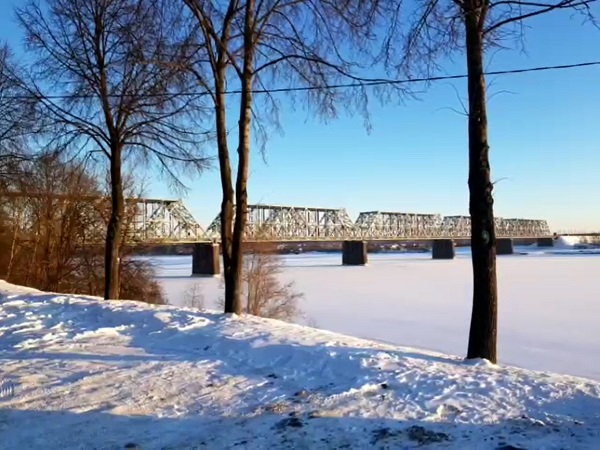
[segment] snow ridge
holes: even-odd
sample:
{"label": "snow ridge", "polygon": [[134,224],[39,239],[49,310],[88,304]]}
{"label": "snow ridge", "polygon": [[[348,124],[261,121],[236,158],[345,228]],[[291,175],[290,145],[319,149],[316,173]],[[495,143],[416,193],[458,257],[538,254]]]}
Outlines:
{"label": "snow ridge", "polygon": [[156,307],[134,302],[105,302],[94,298],[38,292],[0,282],[0,448],[119,449],[132,442],[143,449],[240,448],[410,448],[424,445],[433,448],[595,448],[600,438],[600,383],[584,379],[493,365],[483,361],[465,363],[460,358],[362,340],[311,328],[252,317],[239,317],[166,306]]}

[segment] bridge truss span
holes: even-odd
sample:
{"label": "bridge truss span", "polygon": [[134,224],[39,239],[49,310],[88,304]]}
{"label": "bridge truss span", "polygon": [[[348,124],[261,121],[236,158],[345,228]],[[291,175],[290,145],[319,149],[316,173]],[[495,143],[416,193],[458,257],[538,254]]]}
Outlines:
{"label": "bridge truss span", "polygon": [[[248,206],[245,240],[250,242],[381,241],[408,240],[469,239],[471,232],[470,216],[443,216],[439,214],[420,214],[399,212],[369,211],[360,213],[354,223],[344,208],[339,209],[252,204]],[[221,241],[221,222],[219,213],[206,230],[199,224],[181,200],[130,198],[126,200],[126,218],[127,242],[137,244],[166,244],[216,242]],[[59,216],[67,205],[77,205],[85,220],[87,241],[100,243],[105,239],[110,207],[109,197],[103,196],[84,196],[36,193],[8,193],[3,196],[0,207],[6,217],[22,217],[19,227],[24,234],[33,232],[37,218],[49,206]],[[553,236],[545,220],[495,218],[495,225],[497,238],[548,238]]]}
{"label": "bridge truss span", "polygon": [[[336,209],[280,206],[256,204],[248,206],[248,213],[245,231],[245,241],[252,241],[290,242],[297,241],[338,241],[347,239],[353,235],[354,224],[344,209]],[[221,222],[219,213],[207,230],[207,234],[214,240],[220,239],[220,232]]]}
{"label": "bridge truss span", "polygon": [[[41,221],[56,220],[60,222],[63,216],[77,217],[86,241],[93,244],[102,244],[106,238],[106,229],[110,216],[110,198],[102,195],[83,195],[37,192],[31,193],[10,192],[0,195],[0,210],[6,217],[19,218],[13,221],[12,226],[24,235],[34,234]],[[124,220],[126,241],[131,244],[150,244],[210,241],[210,238],[181,200],[172,200],[141,198],[126,198]],[[46,212],[51,210],[52,216],[48,217]]]}
{"label": "bridge truss span", "polygon": [[361,212],[358,217],[354,225],[354,231],[353,235],[354,239],[369,240],[419,239],[425,239],[435,237],[439,237],[441,232],[442,216],[438,214],[425,214],[405,213],[372,211],[370,212]]}
{"label": "bridge truss span", "polygon": [[[497,238],[529,238],[548,237],[552,236],[552,234],[546,220],[519,219],[512,218],[508,219],[497,217],[495,219],[495,229]],[[445,216],[443,222],[441,236],[459,239],[466,239],[471,237],[471,220],[469,216]]]}
{"label": "bridge truss span", "polygon": [[553,235],[546,220],[524,219],[513,219],[495,218],[497,237],[505,238],[518,237],[524,238],[543,237],[549,237]]}
{"label": "bridge truss span", "polygon": [[130,229],[130,239],[144,243],[161,242],[193,242],[210,241],[210,237],[180,200],[130,199],[135,201],[134,206],[133,223]]}
{"label": "bridge truss span", "polygon": [[443,219],[440,234],[442,237],[451,238],[463,238],[471,236],[471,221],[469,216],[462,216],[458,215],[456,216],[445,216]]}
{"label": "bridge truss span", "polygon": [[[443,216],[439,214],[424,214],[378,211],[360,212],[354,224],[345,209],[336,209],[280,206],[257,204],[248,206],[248,216],[244,240],[252,242],[336,241],[353,240],[375,241],[400,240],[469,239],[471,232],[471,221],[469,216]],[[540,220],[495,218],[497,237],[524,238],[550,237],[552,235],[546,221]],[[210,225],[206,234],[210,240],[216,241],[220,240],[220,213]]]}

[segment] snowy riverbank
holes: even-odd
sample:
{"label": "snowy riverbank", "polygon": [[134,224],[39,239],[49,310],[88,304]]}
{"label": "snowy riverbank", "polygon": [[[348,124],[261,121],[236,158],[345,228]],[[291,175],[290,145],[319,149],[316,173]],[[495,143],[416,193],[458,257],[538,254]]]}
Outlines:
{"label": "snowy riverbank", "polygon": [[466,364],[459,358],[367,341],[305,327],[250,317],[227,317],[214,313],[203,313],[171,307],[154,307],[132,302],[107,302],[75,296],[42,293],[0,282],[0,448],[117,449],[134,442],[143,449],[232,448],[408,448],[425,443],[434,448],[498,449],[509,445],[524,448],[594,448],[600,440],[600,383],[584,379],[495,366],[486,363]]}

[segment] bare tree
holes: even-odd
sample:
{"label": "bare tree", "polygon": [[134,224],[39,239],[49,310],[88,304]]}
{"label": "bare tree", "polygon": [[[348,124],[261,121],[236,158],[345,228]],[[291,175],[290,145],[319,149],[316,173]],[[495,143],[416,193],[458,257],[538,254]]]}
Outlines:
{"label": "bare tree", "polygon": [[[10,185],[0,188],[0,277],[8,281],[44,290],[81,294],[101,295],[104,288],[104,276],[101,244],[103,236],[99,225],[111,215],[105,212],[111,206],[101,194],[104,190],[100,178],[83,161],[64,161],[59,154],[49,154],[27,161],[21,161],[19,171],[23,176],[10,181]],[[164,296],[155,277],[154,269],[149,262],[132,258],[125,247],[121,252],[120,275],[124,282],[121,292],[124,297],[150,303],[165,303]],[[126,218],[122,242],[127,242],[127,233],[132,225],[133,210],[130,203],[126,209]]]}
{"label": "bare tree", "polygon": [[14,178],[19,176],[18,170],[19,164],[28,154],[29,149],[25,143],[35,124],[35,99],[28,98],[21,79],[20,69],[14,61],[10,48],[3,44],[0,48],[0,184],[5,183],[7,177]]}
{"label": "bare tree", "polygon": [[205,310],[205,298],[201,288],[200,284],[196,283],[186,289],[183,294],[183,306],[199,310]]}
{"label": "bare tree", "polygon": [[31,84],[35,96],[42,103],[42,111],[55,125],[48,139],[53,145],[57,142],[90,154],[100,153],[105,156],[110,168],[111,194],[111,214],[106,233],[104,298],[119,298],[119,252],[124,216],[123,172],[128,163],[131,170],[138,170],[139,163],[153,163],[175,182],[180,169],[198,170],[204,167],[206,160],[200,156],[200,145],[204,138],[197,125],[199,97],[191,94],[184,73],[154,62],[167,54],[176,59],[180,38],[179,18],[181,10],[168,0],[47,0],[43,6],[32,0],[17,10],[17,17],[26,34],[27,47],[35,56]]}
{"label": "bare tree", "polygon": [[70,291],[74,287],[65,281],[79,270],[78,254],[87,238],[91,220],[96,217],[90,204],[72,200],[81,195],[92,195],[96,192],[96,182],[92,175],[86,174],[84,167],[62,162],[56,155],[45,155],[32,161],[21,163],[20,172],[24,175],[12,183],[12,188],[0,193],[3,200],[3,210],[10,219],[11,238],[9,263],[4,268],[4,276],[17,282],[45,290],[56,291],[61,287]]}
{"label": "bare tree", "polygon": [[[279,278],[283,264],[280,256],[274,253],[274,246],[267,244],[259,244],[248,250],[244,259],[241,288],[242,302],[242,310],[248,314],[266,318],[281,320],[290,322],[302,318],[310,319],[303,314],[298,302],[304,297],[303,293],[297,291],[294,281],[282,282]],[[224,306],[225,300],[221,297],[219,305]]]}
{"label": "bare tree", "polygon": [[[271,91],[275,88],[304,87],[305,104],[324,117],[336,117],[338,110],[366,112],[367,98],[364,88],[336,90],[331,85],[343,82],[364,80],[368,62],[363,56],[366,50],[372,47],[373,29],[382,17],[378,0],[352,0],[341,2],[314,0],[230,0],[222,2],[203,0],[184,0],[195,22],[198,33],[198,44],[191,47],[196,58],[188,67],[194,74],[199,85],[208,92],[215,108],[215,122],[222,189],[221,220],[221,239],[223,250],[225,288],[225,313],[240,313],[242,309],[241,292],[244,229],[247,221],[247,191],[252,130],[263,145],[269,126],[279,129],[277,114],[279,103]],[[237,159],[235,186],[228,137],[229,133],[227,112],[233,104],[238,111],[236,139]],[[237,96],[227,95],[227,89],[237,91]],[[286,96],[294,101],[294,93],[286,92]],[[261,97],[255,96],[257,90],[261,91]]]}
{"label": "bare tree", "polygon": [[[589,5],[596,0],[565,0],[545,2],[518,0],[427,0],[417,3],[416,9],[403,15],[412,19],[405,27],[399,23],[388,26],[387,46],[382,55],[387,65],[397,72],[414,74],[416,70],[427,76],[436,68],[439,57],[458,50],[466,54],[468,82],[468,126],[469,170],[468,183],[470,196],[469,207],[471,219],[471,242],[473,273],[473,302],[467,358],[483,358],[497,362],[497,314],[496,239],[493,208],[493,186],[489,159],[488,122],[486,106],[486,85],[484,67],[484,57],[488,49],[504,45],[505,41],[522,37],[524,21],[529,18],[551,12],[565,10],[581,13],[583,18],[596,23]],[[400,9],[401,2],[390,0],[390,8]]]}
{"label": "bare tree", "polygon": [[296,291],[294,282],[283,283],[278,279],[282,266],[281,258],[266,249],[256,249],[251,252],[244,265],[245,269],[243,279],[246,302],[246,313],[253,315],[281,320],[290,321],[298,317],[301,313],[298,303],[303,297],[302,293]]}

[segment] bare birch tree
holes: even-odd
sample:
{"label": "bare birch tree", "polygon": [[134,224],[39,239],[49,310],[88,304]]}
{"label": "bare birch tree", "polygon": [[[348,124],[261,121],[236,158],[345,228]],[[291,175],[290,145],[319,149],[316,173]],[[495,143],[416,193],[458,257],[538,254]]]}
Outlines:
{"label": "bare birch tree", "polygon": [[[335,117],[339,110],[366,112],[367,94],[362,88],[341,90],[329,86],[337,83],[363,80],[368,64],[364,57],[365,49],[371,48],[373,28],[382,18],[379,1],[353,0],[342,2],[315,0],[232,0],[221,2],[202,0],[183,0],[190,12],[198,32],[198,56],[188,68],[193,72],[199,85],[208,92],[215,108],[215,123],[222,189],[221,220],[221,239],[223,250],[225,288],[225,312],[238,314],[242,311],[241,290],[244,229],[246,225],[250,150],[254,132],[258,142],[263,143],[269,126],[278,128],[277,111],[280,104],[272,90],[290,87],[304,87],[304,104],[325,117]],[[232,132],[237,150],[237,166],[233,167],[229,140],[228,113],[234,106],[237,110],[237,132]],[[237,95],[227,95],[228,90],[237,91]],[[286,92],[286,96],[295,99],[293,92]],[[254,92],[261,91],[260,97]]]}
{"label": "bare birch tree", "polygon": [[[497,314],[498,302],[496,268],[496,239],[493,208],[493,186],[490,169],[484,62],[486,51],[491,48],[522,37],[524,20],[551,12],[565,11],[580,13],[580,17],[595,24],[595,18],[590,6],[595,0],[528,1],[524,0],[424,0],[417,3],[415,9],[403,15],[411,19],[405,26],[388,27],[387,46],[383,56],[387,65],[398,73],[414,73],[418,71],[427,76],[432,74],[440,58],[458,50],[466,55],[468,81],[468,132],[469,166],[468,184],[470,197],[469,206],[471,221],[471,241],[473,276],[473,301],[467,358],[483,358],[497,362]],[[391,0],[390,4],[399,9],[402,2]]]}
{"label": "bare birch tree", "polygon": [[131,170],[138,170],[139,163],[152,163],[176,182],[179,169],[202,169],[206,161],[200,154],[200,145],[204,139],[197,124],[199,97],[191,94],[184,73],[154,62],[166,55],[176,59],[181,36],[179,21],[181,10],[171,0],[47,0],[43,6],[31,0],[16,12],[26,36],[27,48],[36,56],[32,70],[32,89],[42,105],[42,112],[56,124],[49,138],[53,145],[58,141],[86,152],[98,152],[106,157],[110,170],[111,198],[111,216],[107,227],[105,255],[105,298],[119,298],[119,252],[124,216],[123,171],[129,162]]}

